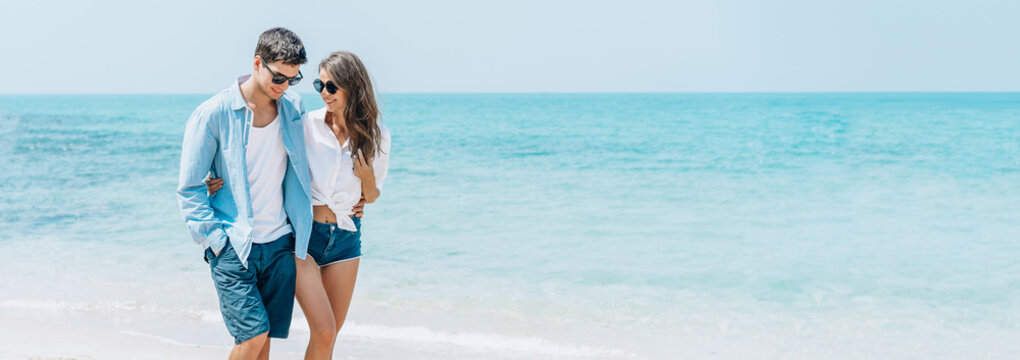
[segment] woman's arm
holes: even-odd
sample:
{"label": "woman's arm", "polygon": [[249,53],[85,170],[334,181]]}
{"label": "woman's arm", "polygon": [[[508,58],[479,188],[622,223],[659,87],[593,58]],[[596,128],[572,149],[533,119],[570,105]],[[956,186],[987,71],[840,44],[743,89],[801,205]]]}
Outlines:
{"label": "woman's arm", "polygon": [[376,155],[371,162],[367,161],[359,148],[355,162],[355,173],[362,181],[362,193],[366,203],[372,203],[376,201],[381,194],[382,187],[388,172],[390,147],[390,134],[388,129],[384,125],[380,124],[380,128],[381,134]]}
{"label": "woman's arm", "polygon": [[356,176],[361,179],[362,189],[362,193],[366,203],[373,203],[378,199],[381,194],[376,184],[375,172],[370,163],[364,157],[360,149],[358,149],[357,158],[354,159],[354,171]]}

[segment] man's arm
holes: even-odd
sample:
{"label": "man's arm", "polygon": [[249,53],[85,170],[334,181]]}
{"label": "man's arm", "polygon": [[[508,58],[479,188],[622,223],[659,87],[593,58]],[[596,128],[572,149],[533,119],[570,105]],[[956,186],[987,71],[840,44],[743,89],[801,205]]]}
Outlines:
{"label": "man's arm", "polygon": [[355,217],[359,218],[359,219],[363,217],[364,208],[366,201],[366,200],[363,194],[362,196],[358,203],[354,206],[352,210],[354,214]]}
{"label": "man's arm", "polygon": [[201,107],[192,114],[187,123],[182,148],[179,183],[177,194],[178,201],[181,212],[195,242],[205,247],[209,247],[218,255],[225,245],[228,238],[219,220],[215,218],[210,204],[206,186],[204,180],[210,172],[218,147],[217,134],[210,129],[210,115]]}

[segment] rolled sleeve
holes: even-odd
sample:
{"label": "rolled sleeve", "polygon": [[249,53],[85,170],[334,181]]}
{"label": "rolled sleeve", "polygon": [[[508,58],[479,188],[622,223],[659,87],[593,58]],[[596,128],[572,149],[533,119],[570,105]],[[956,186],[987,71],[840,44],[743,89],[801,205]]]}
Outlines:
{"label": "rolled sleeve", "polygon": [[211,114],[201,106],[189,118],[185,131],[181,156],[179,185],[177,191],[177,196],[180,209],[194,241],[202,246],[211,248],[218,253],[226,244],[228,237],[219,219],[215,217],[207,191],[207,187],[204,181],[212,169],[212,164],[218,150],[217,134],[211,128]]}

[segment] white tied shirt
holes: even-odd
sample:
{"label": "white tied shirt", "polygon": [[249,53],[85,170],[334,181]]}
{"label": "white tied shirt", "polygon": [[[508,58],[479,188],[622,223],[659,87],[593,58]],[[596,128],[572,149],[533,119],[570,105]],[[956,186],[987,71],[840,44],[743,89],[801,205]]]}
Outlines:
{"label": "white tied shirt", "polygon": [[247,177],[253,217],[252,241],[257,244],[271,242],[293,231],[292,230],[283,207],[283,180],[285,176],[287,163],[287,154],[283,142],[281,132],[281,120],[278,115],[271,123],[261,128],[251,126],[246,152]]}
{"label": "white tied shirt", "polygon": [[[336,215],[339,227],[355,233],[358,229],[350,216],[353,215],[353,208],[359,201],[362,194],[361,181],[354,173],[354,164],[349,140],[340,144],[333,131],[325,122],[326,107],[308,113],[303,122],[305,142],[311,180],[312,205],[326,205]],[[371,161],[375,176],[377,190],[381,190],[387,173],[390,148],[390,131],[380,123],[381,139],[375,156]]]}

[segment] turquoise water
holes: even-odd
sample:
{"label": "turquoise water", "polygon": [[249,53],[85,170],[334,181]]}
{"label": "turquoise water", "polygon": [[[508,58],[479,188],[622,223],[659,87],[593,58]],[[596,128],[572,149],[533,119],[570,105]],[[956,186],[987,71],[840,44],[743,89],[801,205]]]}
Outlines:
{"label": "turquoise water", "polygon": [[[383,95],[384,121],[394,134],[391,168],[381,200],[366,209],[362,262],[348,343],[371,354],[375,342],[421,345],[418,351],[486,357],[672,358],[678,356],[729,358],[1016,358],[1020,349],[1014,342],[1020,330],[1020,93],[927,94],[864,94],[623,94]],[[186,116],[209,95],[111,96],[0,96],[0,272],[1,308],[98,323],[185,343],[226,343],[200,248],[191,243],[174,200],[181,137]],[[315,95],[305,97],[310,109],[322,106]]]}

